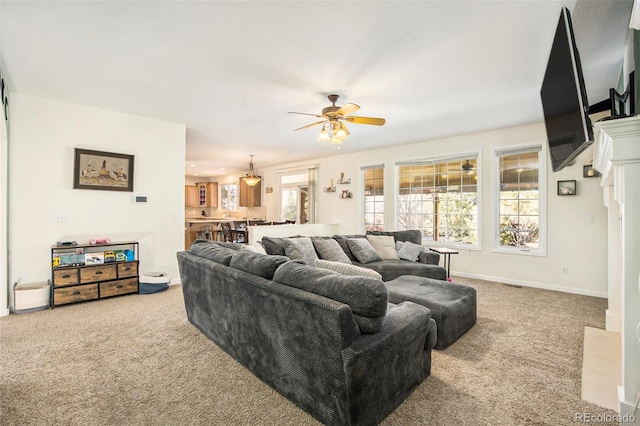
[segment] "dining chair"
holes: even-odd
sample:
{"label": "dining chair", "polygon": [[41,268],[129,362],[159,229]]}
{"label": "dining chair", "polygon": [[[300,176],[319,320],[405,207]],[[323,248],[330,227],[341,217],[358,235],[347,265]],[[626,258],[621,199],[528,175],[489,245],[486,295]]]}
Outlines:
{"label": "dining chair", "polygon": [[234,229],[232,230],[232,234],[235,237],[233,242],[242,243],[248,243],[248,236],[247,221],[234,221]]}
{"label": "dining chair", "polygon": [[220,224],[220,228],[222,232],[223,240],[223,241],[228,242],[233,242],[233,237],[231,225],[231,222],[221,222]]}

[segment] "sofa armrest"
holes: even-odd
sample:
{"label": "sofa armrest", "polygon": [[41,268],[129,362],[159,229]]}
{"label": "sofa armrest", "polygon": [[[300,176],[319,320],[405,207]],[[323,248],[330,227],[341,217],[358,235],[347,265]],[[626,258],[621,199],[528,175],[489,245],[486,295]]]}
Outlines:
{"label": "sofa armrest", "polygon": [[439,263],[440,258],[440,254],[432,251],[427,248],[426,248],[419,254],[418,261],[425,264],[429,264],[438,265]]}
{"label": "sofa armrest", "polygon": [[431,349],[435,341],[435,336],[428,336],[429,333],[437,333],[431,318],[431,311],[426,307],[410,302],[402,302],[388,310],[382,330],[376,333],[363,335],[343,350],[344,369],[348,385],[347,393],[352,415],[356,415],[359,424],[376,424],[396,408],[430,373]]}

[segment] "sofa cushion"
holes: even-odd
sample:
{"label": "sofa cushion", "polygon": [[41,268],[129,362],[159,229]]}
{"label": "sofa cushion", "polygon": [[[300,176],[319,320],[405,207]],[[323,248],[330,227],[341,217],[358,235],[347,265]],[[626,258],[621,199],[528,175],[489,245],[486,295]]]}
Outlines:
{"label": "sofa cushion", "polygon": [[309,237],[302,237],[298,238],[282,238],[283,243],[285,250],[285,255],[292,260],[300,260],[309,265],[314,265],[318,257],[313,244]]}
{"label": "sofa cushion", "polygon": [[224,247],[215,242],[201,240],[191,245],[189,252],[200,257],[202,257],[224,265],[229,266],[232,256],[239,250],[231,248]]}
{"label": "sofa cushion", "polygon": [[347,244],[355,257],[359,262],[364,264],[382,260],[374,248],[369,241],[365,238],[347,238]]}
{"label": "sofa cushion", "polygon": [[316,266],[320,268],[328,269],[339,273],[343,275],[358,276],[370,277],[370,278],[382,280],[382,276],[377,272],[371,269],[361,267],[341,262],[337,262],[320,259],[316,260]]}
{"label": "sofa cushion", "polygon": [[388,290],[382,281],[366,277],[342,275],[328,270],[291,261],[279,267],[273,277],[273,281],[320,295],[347,304],[350,308],[362,333],[373,333],[380,330],[384,322],[388,300]]}
{"label": "sofa cushion", "polygon": [[332,238],[336,240],[345,253],[349,258],[352,262],[358,260],[353,254],[346,241],[350,238],[365,238],[365,235],[359,234],[355,234],[353,235],[333,235]]}
{"label": "sofa cushion", "polygon": [[335,239],[329,238],[328,239],[312,238],[312,242],[317,253],[319,258],[322,259],[335,262],[339,262],[347,264],[351,264],[351,261],[339,244]]}
{"label": "sofa cushion", "polygon": [[419,262],[411,262],[404,260],[381,260],[381,261],[364,264],[354,263],[356,266],[360,266],[372,269],[380,273],[384,282],[395,279],[403,275],[412,275],[442,280],[446,280],[447,276],[446,268],[432,264],[426,264]]}
{"label": "sofa cushion", "polygon": [[271,280],[273,277],[276,270],[283,264],[289,261],[288,257],[276,255],[266,255],[246,250],[237,250],[231,259],[229,266],[235,269],[241,270],[245,272]]}
{"label": "sofa cushion", "polygon": [[408,241],[412,242],[416,244],[422,244],[422,235],[420,230],[412,229],[414,230],[392,231],[367,231],[367,235],[389,235],[394,237],[395,241]]}
{"label": "sofa cushion", "polygon": [[400,259],[416,262],[420,254],[424,249],[424,247],[420,245],[407,241],[406,242],[398,241],[396,244],[397,254]]}
{"label": "sofa cushion", "polygon": [[389,259],[399,259],[395,245],[395,241],[393,236],[388,236],[382,235],[378,236],[374,235],[367,235],[366,237],[382,260]]}

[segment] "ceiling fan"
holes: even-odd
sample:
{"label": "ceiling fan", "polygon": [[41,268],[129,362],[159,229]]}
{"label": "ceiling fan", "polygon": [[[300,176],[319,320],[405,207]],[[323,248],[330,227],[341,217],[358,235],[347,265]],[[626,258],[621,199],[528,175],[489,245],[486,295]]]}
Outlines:
{"label": "ceiling fan", "polygon": [[381,126],[385,124],[385,118],[379,118],[355,116],[349,115],[361,108],[357,105],[352,103],[348,103],[341,107],[335,105],[340,95],[335,94],[331,94],[327,96],[332,105],[324,108],[321,115],[309,113],[295,112],[288,112],[291,114],[297,114],[314,116],[323,119],[313,123],[293,130],[296,131],[303,130],[318,125],[322,125],[322,129],[317,140],[324,142],[329,142],[333,145],[334,149],[339,149],[338,145],[348,138],[350,133],[345,124],[345,122],[360,124],[376,125]]}

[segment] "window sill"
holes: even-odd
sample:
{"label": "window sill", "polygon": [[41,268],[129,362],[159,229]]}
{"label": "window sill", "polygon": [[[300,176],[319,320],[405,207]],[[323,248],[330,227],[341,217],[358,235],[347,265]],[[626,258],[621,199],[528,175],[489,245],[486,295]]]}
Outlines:
{"label": "window sill", "polygon": [[493,253],[507,254],[516,255],[529,256],[542,257],[546,257],[546,252],[540,249],[535,249],[520,247],[499,247],[490,251]]}

